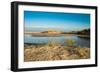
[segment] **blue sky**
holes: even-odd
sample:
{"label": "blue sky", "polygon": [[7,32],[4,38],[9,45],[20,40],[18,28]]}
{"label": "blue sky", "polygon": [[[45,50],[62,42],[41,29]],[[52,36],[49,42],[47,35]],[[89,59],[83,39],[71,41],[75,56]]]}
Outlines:
{"label": "blue sky", "polygon": [[40,31],[44,31],[50,29],[52,29],[62,31],[68,32],[71,31],[76,31],[89,28],[90,26],[90,14],[86,14],[72,13],[65,13],[51,12],[44,12],[30,11],[24,11],[24,18],[25,30]]}

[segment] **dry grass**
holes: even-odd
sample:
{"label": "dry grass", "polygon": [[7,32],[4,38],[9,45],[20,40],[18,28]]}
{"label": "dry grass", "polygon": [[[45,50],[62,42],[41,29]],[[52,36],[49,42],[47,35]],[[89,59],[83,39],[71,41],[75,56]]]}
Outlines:
{"label": "dry grass", "polygon": [[24,60],[25,62],[32,61],[42,61],[57,60],[64,60],[79,59],[85,59],[90,58],[90,48],[84,48],[86,47],[81,48],[83,47],[78,47],[72,48],[67,46],[63,46],[60,44],[56,42],[52,41],[48,42],[47,44],[41,45],[28,45],[23,48],[25,48],[24,53]]}

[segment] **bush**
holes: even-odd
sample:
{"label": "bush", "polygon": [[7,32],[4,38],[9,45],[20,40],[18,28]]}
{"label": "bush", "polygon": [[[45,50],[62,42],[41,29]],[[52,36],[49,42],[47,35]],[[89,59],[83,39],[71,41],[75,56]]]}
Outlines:
{"label": "bush", "polygon": [[52,47],[56,46],[60,46],[62,45],[58,42],[53,40],[49,40],[47,44],[45,44]]}
{"label": "bush", "polygon": [[66,41],[67,45],[70,46],[75,46],[73,45],[77,42],[74,40],[70,39]]}

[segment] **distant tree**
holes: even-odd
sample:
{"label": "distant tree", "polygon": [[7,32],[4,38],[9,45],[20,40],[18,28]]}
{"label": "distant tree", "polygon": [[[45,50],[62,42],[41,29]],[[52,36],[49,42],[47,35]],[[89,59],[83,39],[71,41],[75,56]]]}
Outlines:
{"label": "distant tree", "polygon": [[83,29],[85,30],[78,31],[77,34],[88,35],[90,35],[90,29]]}

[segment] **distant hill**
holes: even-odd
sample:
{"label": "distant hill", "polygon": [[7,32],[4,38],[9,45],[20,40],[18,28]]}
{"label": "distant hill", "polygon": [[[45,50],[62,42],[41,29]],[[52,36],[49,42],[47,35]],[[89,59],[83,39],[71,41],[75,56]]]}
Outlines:
{"label": "distant hill", "polygon": [[49,30],[41,32],[42,33],[61,33],[61,32],[54,30]]}
{"label": "distant hill", "polygon": [[66,32],[62,32],[55,30],[49,29],[51,30],[44,31],[40,33],[49,33],[53,34],[51,33],[57,34],[55,33],[67,34],[73,34],[86,35],[90,35],[90,29],[86,29],[78,31],[74,31]]}
{"label": "distant hill", "polygon": [[86,35],[90,35],[90,29],[83,29],[85,30],[76,31],[64,32],[60,32],[63,34],[75,34]]}

